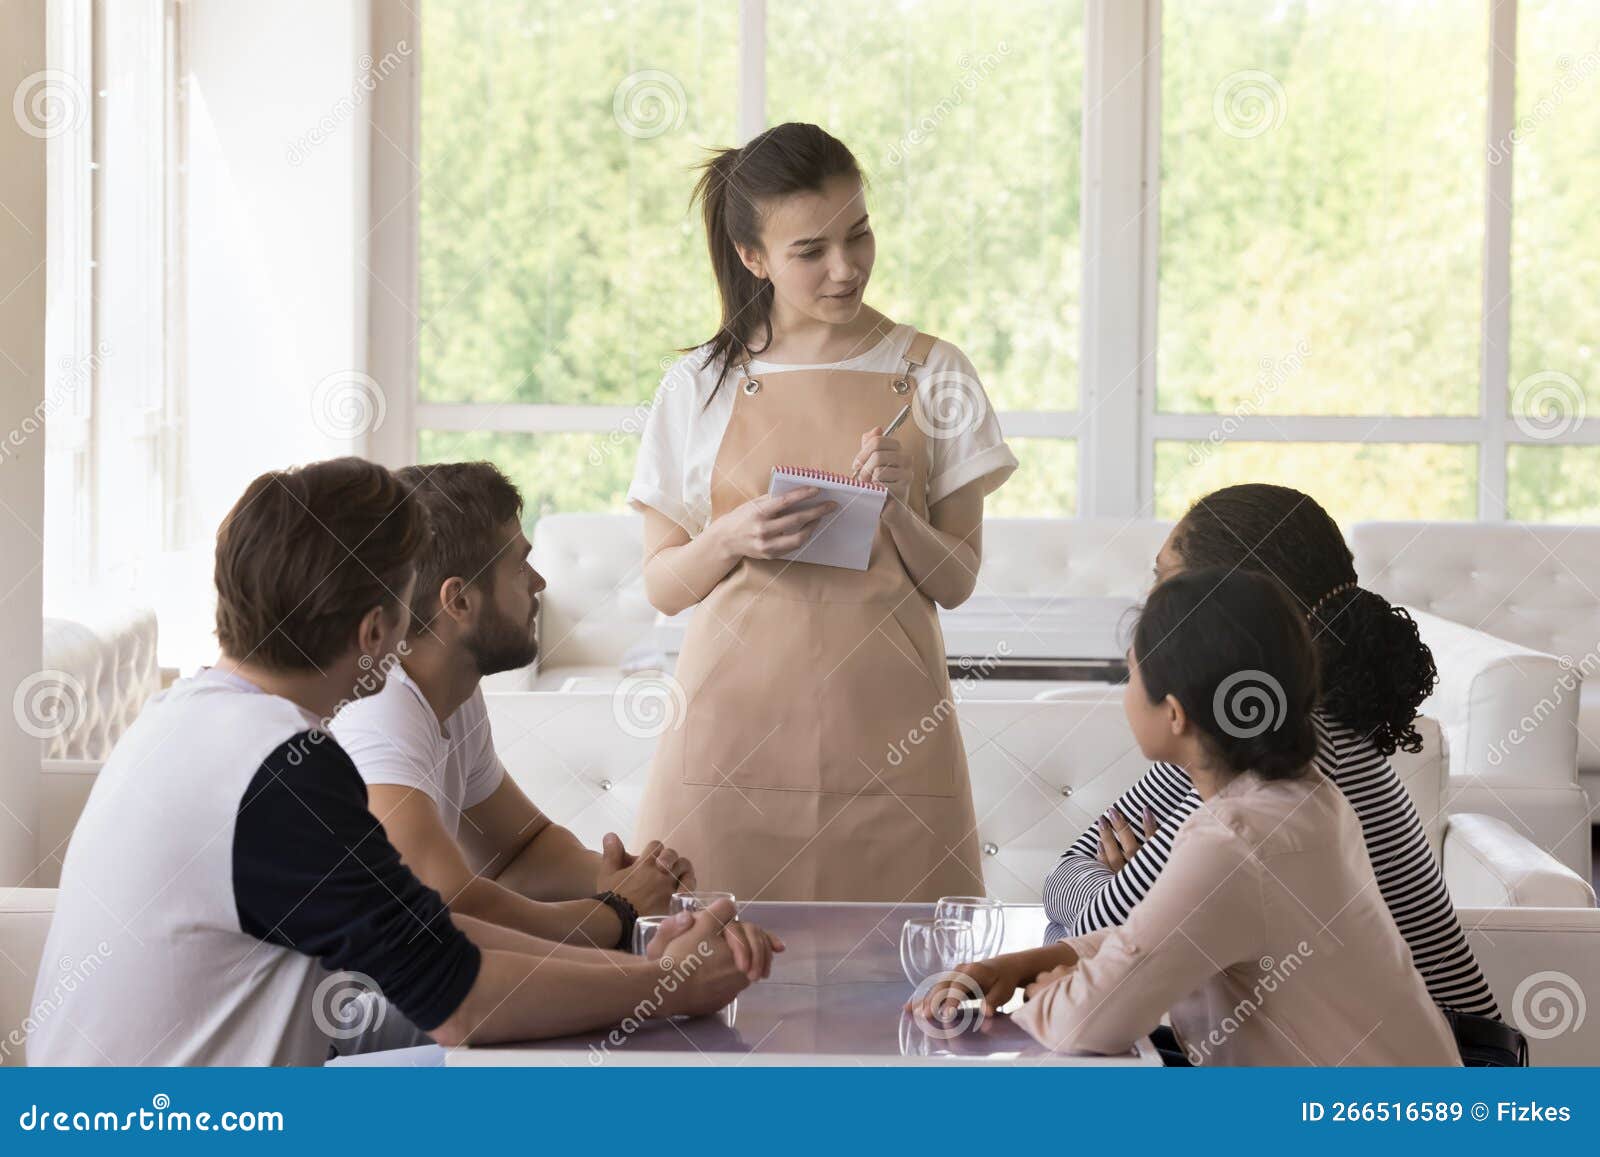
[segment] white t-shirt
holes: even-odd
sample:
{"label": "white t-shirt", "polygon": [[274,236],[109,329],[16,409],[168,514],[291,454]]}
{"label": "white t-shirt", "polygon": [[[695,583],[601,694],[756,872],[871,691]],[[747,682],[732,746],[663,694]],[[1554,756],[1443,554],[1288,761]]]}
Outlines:
{"label": "white t-shirt", "polygon": [[345,705],[332,722],[330,730],[368,785],[396,785],[424,791],[436,804],[443,826],[454,839],[459,831],[462,812],[484,801],[498,788],[506,773],[495,751],[483,695],[480,687],[440,726],[431,705],[400,665],[393,666],[381,691]]}
{"label": "white t-shirt", "polygon": [[[710,522],[712,469],[731,416],[738,379],[736,367],[712,396],[721,365],[703,366],[709,346],[702,346],[675,362],[665,373],[643,433],[635,474],[627,496],[634,508],[651,507],[697,535]],[[924,364],[912,372],[918,387],[918,412],[938,427],[926,441],[931,460],[928,467],[927,504],[931,506],[967,484],[982,478],[986,495],[1002,484],[1017,467],[1017,460],[1004,441],[997,418],[972,365],[961,351],[942,339],[934,344]],[[751,375],[803,369],[841,369],[874,372],[898,372],[917,330],[902,323],[862,355],[827,365],[792,365],[751,359]]]}

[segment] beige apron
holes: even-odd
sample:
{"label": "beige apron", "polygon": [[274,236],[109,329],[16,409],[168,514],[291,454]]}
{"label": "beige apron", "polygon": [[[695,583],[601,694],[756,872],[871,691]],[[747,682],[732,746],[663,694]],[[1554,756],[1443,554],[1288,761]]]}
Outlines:
{"label": "beige apron", "polygon": [[[866,572],[776,560],[745,559],[695,608],[674,673],[687,701],[682,724],[661,736],[641,807],[637,843],[660,838],[693,860],[701,888],[732,891],[741,900],[919,901],[984,892],[969,779],[935,605],[912,582],[885,527],[880,524]],[[847,471],[867,430],[885,426],[916,393],[915,377],[935,339],[921,333],[913,339],[901,373],[807,369],[737,377],[732,413],[715,462],[711,487],[712,518],[768,492],[771,469],[779,464]],[[918,421],[906,421],[895,434],[915,465],[910,505],[925,518],[928,449]]]}

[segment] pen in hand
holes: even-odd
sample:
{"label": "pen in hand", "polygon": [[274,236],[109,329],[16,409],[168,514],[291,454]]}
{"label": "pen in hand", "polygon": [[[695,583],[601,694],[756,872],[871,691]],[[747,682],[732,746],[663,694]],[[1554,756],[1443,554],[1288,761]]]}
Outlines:
{"label": "pen in hand", "polygon": [[[889,437],[902,425],[911,412],[912,406],[908,401],[886,427],[880,437]],[[855,475],[854,463],[847,473],[851,475]]]}

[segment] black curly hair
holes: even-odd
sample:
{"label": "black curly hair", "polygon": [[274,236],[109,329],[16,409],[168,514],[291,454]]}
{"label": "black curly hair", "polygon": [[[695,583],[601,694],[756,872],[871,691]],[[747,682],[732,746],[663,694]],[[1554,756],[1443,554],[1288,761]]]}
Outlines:
{"label": "black curly hair", "polygon": [[1410,614],[1358,585],[1352,554],[1335,521],[1313,498],[1289,487],[1259,483],[1230,486],[1199,499],[1175,527],[1171,543],[1184,568],[1205,567],[1243,568],[1272,575],[1285,587],[1306,616],[1319,656],[1322,689],[1320,707],[1326,715],[1369,739],[1384,754],[1420,751],[1422,740],[1414,725],[1417,709],[1437,684],[1437,667]]}

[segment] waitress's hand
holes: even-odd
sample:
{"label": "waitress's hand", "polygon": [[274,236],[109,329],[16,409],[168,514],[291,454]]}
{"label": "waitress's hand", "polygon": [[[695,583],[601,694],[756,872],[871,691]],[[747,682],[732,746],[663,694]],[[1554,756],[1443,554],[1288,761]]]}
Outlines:
{"label": "waitress's hand", "polygon": [[851,467],[851,474],[861,481],[874,482],[887,486],[892,496],[902,504],[909,502],[913,471],[910,457],[896,437],[884,437],[881,425],[863,434],[860,449]]}
{"label": "waitress's hand", "polygon": [[732,509],[711,524],[711,530],[720,536],[725,549],[735,558],[774,559],[797,549],[807,542],[821,521],[838,510],[838,503],[829,501],[804,510],[794,509],[821,493],[816,487],[804,487],[780,496],[763,495]]}

